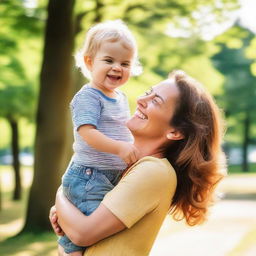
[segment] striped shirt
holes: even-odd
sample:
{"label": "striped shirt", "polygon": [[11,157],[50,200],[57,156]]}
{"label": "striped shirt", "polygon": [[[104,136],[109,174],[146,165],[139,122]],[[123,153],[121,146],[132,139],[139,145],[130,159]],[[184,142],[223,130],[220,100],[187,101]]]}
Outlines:
{"label": "striped shirt", "polygon": [[98,151],[87,144],[85,140],[80,136],[77,130],[81,125],[90,124],[96,127],[96,129],[108,137],[115,140],[130,142],[132,143],[133,139],[131,134],[125,123],[129,117],[130,113],[127,99],[124,93],[117,91],[117,98],[111,98],[108,97],[100,91],[85,84],[77,93],[72,100],[70,105],[74,130],[74,142],[73,147],[74,153],[72,160],[76,163],[101,170],[124,170],[127,166],[125,162],[117,156],[113,154]]}

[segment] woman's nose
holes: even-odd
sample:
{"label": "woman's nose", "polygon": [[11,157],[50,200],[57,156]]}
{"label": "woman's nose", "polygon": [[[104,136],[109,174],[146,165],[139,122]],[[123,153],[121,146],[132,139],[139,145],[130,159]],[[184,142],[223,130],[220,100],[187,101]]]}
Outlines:
{"label": "woman's nose", "polygon": [[147,106],[147,103],[146,96],[141,96],[137,98],[137,104],[144,108],[148,107]]}

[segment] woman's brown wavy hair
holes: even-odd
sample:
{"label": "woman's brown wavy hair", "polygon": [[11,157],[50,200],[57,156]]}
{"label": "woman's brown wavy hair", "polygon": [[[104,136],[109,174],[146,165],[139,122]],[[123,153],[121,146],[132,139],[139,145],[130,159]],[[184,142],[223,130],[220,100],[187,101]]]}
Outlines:
{"label": "woman's brown wavy hair", "polygon": [[223,132],[220,111],[210,94],[204,90],[202,86],[195,80],[187,75],[182,71],[177,70],[171,73],[168,77],[174,80],[179,90],[180,94],[170,125],[175,128],[183,134],[184,139],[172,143],[167,150],[166,156],[175,169],[177,177],[177,188],[171,205],[170,212],[173,216],[175,220],[181,220],[185,218],[187,224],[192,226],[201,223],[206,219],[208,207],[213,201],[214,189],[223,176],[220,171],[223,167],[223,157],[221,147]]}

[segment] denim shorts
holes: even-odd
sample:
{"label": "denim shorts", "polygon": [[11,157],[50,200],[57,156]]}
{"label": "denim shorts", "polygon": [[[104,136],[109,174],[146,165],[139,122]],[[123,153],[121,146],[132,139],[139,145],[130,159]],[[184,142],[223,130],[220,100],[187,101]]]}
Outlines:
{"label": "denim shorts", "polygon": [[[66,197],[82,212],[86,215],[90,215],[99,205],[103,199],[106,193],[113,189],[120,179],[122,171],[118,170],[97,170],[97,168],[89,167],[72,162],[68,167],[62,178],[62,183],[63,191]],[[67,236],[63,236],[58,240],[59,244],[63,247],[66,253],[70,253],[74,251],[84,251],[86,247],[77,246],[70,241]]]}

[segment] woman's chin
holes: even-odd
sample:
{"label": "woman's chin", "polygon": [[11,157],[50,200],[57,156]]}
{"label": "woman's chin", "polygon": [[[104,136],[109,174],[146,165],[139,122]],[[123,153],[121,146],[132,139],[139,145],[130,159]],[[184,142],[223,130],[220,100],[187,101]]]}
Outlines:
{"label": "woman's chin", "polygon": [[132,133],[140,131],[140,130],[143,131],[143,129],[145,126],[145,120],[142,119],[136,116],[132,116],[127,122],[126,124],[128,128]]}

